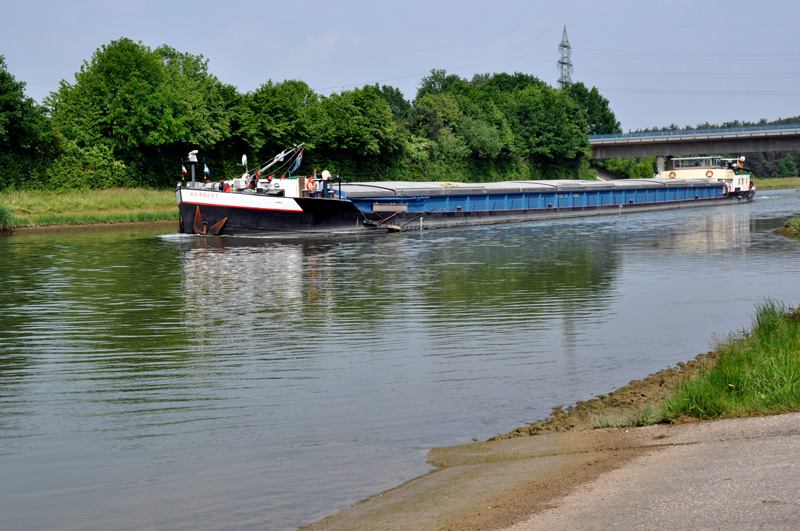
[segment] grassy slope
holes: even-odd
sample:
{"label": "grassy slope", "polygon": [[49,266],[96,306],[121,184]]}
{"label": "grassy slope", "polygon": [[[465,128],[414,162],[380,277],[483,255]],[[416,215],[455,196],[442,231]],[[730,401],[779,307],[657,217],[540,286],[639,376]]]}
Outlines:
{"label": "grassy slope", "polygon": [[782,178],[764,179],[754,178],[753,181],[758,190],[783,189],[800,188],[800,177],[794,177],[792,178]]}
{"label": "grassy slope", "polygon": [[715,351],[700,355],[694,360],[660,371],[640,380],[635,380],[607,395],[601,395],[567,408],[555,407],[550,418],[530,423],[496,439],[502,439],[558,431],[584,430],[594,428],[641,426],[664,422],[685,422],[690,420],[764,415],[800,410],[800,309],[789,309],[782,303],[769,300],[757,307],[752,329],[722,341]]}
{"label": "grassy slope", "polygon": [[42,226],[64,224],[80,224],[167,220],[177,219],[178,211],[173,191],[138,189],[113,189],[74,192],[28,191],[8,191],[0,193],[0,204],[10,212],[13,226]]}
{"label": "grassy slope", "polygon": [[758,306],[751,330],[739,339],[732,339],[719,347],[716,362],[712,367],[678,386],[674,394],[665,401],[663,412],[666,419],[675,419],[682,415],[688,415],[700,418],[713,418],[761,415],[800,410],[800,310],[790,311],[782,304],[772,300]]}

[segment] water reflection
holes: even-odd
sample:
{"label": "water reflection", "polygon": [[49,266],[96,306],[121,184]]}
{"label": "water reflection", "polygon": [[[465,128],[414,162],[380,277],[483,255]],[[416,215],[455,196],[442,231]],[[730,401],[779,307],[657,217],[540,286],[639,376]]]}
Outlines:
{"label": "water reflection", "polygon": [[553,318],[571,323],[574,317],[601,311],[608,305],[607,293],[616,276],[616,254],[608,252],[618,235],[612,231],[598,233],[584,230],[566,232],[555,226],[530,226],[440,234],[400,235],[395,238],[283,241],[232,238],[211,240],[192,237],[180,239],[182,279],[187,311],[204,337],[219,338],[220,334],[238,334],[237,350],[265,354],[290,351],[336,352],[340,348],[352,349],[354,342],[377,348],[389,327],[419,339],[428,338],[443,348],[427,348],[428,355],[453,354],[453,339],[464,353],[462,334],[483,340],[493,336],[513,344],[527,331],[550,330]]}

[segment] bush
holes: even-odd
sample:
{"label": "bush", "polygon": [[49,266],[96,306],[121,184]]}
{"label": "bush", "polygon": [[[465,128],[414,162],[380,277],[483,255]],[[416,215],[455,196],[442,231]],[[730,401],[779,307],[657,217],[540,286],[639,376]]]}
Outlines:
{"label": "bush", "polygon": [[786,227],[787,227],[793,232],[795,236],[800,236],[800,217],[796,217],[791,219],[786,223]]}
{"label": "bush", "polygon": [[7,232],[11,230],[13,223],[13,218],[10,212],[7,208],[0,204],[0,233]]}
{"label": "bush", "polygon": [[62,155],[56,159],[48,171],[49,188],[56,190],[79,190],[112,188],[129,185],[127,172],[123,163],[114,159],[111,149],[102,144],[96,144],[90,147],[79,147],[75,142],[67,140],[62,145]]}

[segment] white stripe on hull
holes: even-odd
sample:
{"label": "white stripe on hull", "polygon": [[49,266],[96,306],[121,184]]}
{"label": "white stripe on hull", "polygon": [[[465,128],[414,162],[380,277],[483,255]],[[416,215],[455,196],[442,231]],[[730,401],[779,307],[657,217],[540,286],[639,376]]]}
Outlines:
{"label": "white stripe on hull", "polygon": [[181,197],[179,201],[191,204],[261,210],[291,212],[303,212],[303,210],[293,198],[279,197],[251,194],[218,192],[206,190],[180,189]]}

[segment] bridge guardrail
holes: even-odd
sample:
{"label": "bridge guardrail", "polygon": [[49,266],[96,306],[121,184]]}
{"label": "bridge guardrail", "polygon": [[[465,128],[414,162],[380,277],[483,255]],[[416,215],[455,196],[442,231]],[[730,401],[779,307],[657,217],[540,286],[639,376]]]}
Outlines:
{"label": "bridge guardrail", "polygon": [[786,125],[760,126],[718,129],[707,129],[647,132],[609,135],[589,135],[589,144],[600,144],[624,142],[667,141],[688,140],[702,138],[718,138],[752,136],[762,136],[790,134],[800,135],[800,124],[790,124]]}

